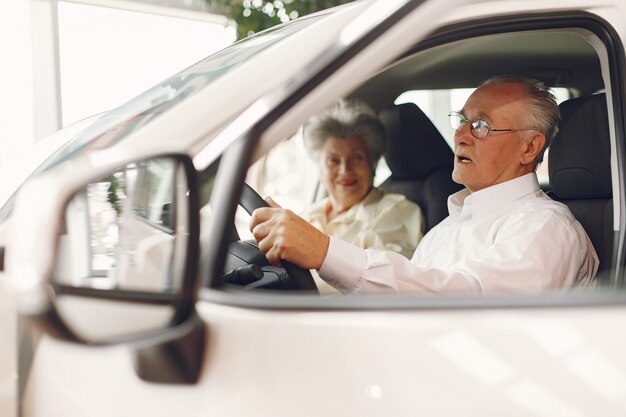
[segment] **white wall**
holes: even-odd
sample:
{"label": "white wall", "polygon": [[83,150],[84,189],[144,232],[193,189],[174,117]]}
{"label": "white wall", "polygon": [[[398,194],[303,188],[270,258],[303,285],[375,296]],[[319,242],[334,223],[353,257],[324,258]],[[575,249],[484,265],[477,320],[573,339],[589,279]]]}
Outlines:
{"label": "white wall", "polygon": [[202,20],[148,13],[141,11],[131,11],[60,1],[58,11],[62,101],[62,124],[65,126],[83,118],[115,107],[138,95],[168,77],[233,42],[235,37],[234,28],[227,28],[228,20],[217,16]]}
{"label": "white wall", "polygon": [[3,168],[12,165],[16,159],[21,159],[23,147],[32,144],[34,123],[33,118],[32,54],[30,26],[30,5],[28,1],[18,0],[5,0],[0,2],[0,49],[2,56],[2,65],[0,65],[0,202],[2,193],[10,187],[11,177],[11,172]]}
{"label": "white wall", "polygon": [[[13,158],[16,152],[17,144],[24,140],[29,141],[32,137],[32,103],[30,37],[30,12],[29,3],[22,0],[5,0],[0,2],[0,49],[2,56],[0,72],[0,168]],[[16,354],[17,348],[15,300],[6,290],[5,286],[0,283],[0,416],[15,416],[17,412],[17,367]],[[6,187],[6,174],[0,169],[0,196]]]}

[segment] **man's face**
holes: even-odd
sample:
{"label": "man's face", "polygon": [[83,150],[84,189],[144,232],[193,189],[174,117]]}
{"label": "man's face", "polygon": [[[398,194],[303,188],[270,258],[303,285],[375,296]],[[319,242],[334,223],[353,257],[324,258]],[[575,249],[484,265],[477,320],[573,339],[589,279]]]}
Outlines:
{"label": "man's face", "polygon": [[481,119],[489,123],[491,129],[517,129],[530,127],[522,125],[528,116],[527,105],[522,87],[516,84],[501,84],[482,87],[478,89],[470,96],[461,112],[470,122],[457,130],[454,137],[455,145],[455,161],[452,177],[454,181],[463,185],[473,192],[515,178],[533,171],[534,167],[530,164],[523,164],[521,159],[525,143],[523,136],[525,132],[496,132],[490,131],[486,138],[478,139],[473,136],[470,130],[471,121]]}

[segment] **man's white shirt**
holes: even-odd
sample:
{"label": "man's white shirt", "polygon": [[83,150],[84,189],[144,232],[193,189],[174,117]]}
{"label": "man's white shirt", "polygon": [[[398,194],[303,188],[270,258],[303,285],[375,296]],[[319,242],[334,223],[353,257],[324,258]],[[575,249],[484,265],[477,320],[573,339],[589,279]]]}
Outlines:
{"label": "man's white shirt", "polygon": [[594,279],[599,262],[591,242],[583,228],[566,206],[549,198],[540,188],[535,173],[530,174],[471,193],[466,189],[451,195],[448,200],[449,216],[426,234],[410,260],[397,253],[368,249],[362,249],[331,236],[327,255],[319,272],[322,278],[342,292],[385,292],[474,293],[478,294],[513,292],[537,293],[545,290],[570,288],[575,285],[587,285]]}

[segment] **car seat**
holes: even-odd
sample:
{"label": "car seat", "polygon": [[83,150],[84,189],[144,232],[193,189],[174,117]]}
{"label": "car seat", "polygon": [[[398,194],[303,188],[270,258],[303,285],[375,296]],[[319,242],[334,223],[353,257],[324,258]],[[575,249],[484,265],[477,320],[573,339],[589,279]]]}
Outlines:
{"label": "car seat", "polygon": [[598,279],[601,282],[609,279],[609,274],[599,274],[610,269],[612,265],[613,243],[613,209],[611,175],[609,130],[606,97],[604,93],[591,96],[571,99],[560,104],[561,120],[559,132],[550,146],[548,156],[548,167],[551,189],[550,196],[567,205],[582,225],[591,239],[600,261]]}
{"label": "car seat", "polygon": [[425,220],[425,233],[448,216],[447,199],[449,195],[463,188],[451,179],[454,161],[454,153],[441,134],[427,116],[414,103],[406,103],[381,110],[379,116],[387,130],[387,144],[384,156],[392,175],[381,184],[380,188],[392,192],[403,194],[421,207]]}

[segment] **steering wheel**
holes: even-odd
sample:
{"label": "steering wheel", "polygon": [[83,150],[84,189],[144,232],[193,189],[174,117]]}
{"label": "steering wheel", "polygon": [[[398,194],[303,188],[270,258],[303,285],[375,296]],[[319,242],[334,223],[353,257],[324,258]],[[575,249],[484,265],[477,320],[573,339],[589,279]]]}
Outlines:
{"label": "steering wheel", "polygon": [[[282,287],[299,290],[318,292],[317,286],[309,270],[305,269],[286,261],[281,261],[284,270],[287,275],[282,278],[283,283]],[[250,216],[255,209],[268,206],[258,193],[247,184],[245,182],[239,204]],[[268,264],[264,254],[260,251],[257,245],[248,241],[242,241],[237,243],[247,245],[243,252],[247,252],[244,259],[250,264],[254,264],[254,259],[262,258],[265,264]],[[239,250],[238,256],[241,257],[242,250]],[[282,268],[270,267],[276,270]]]}

